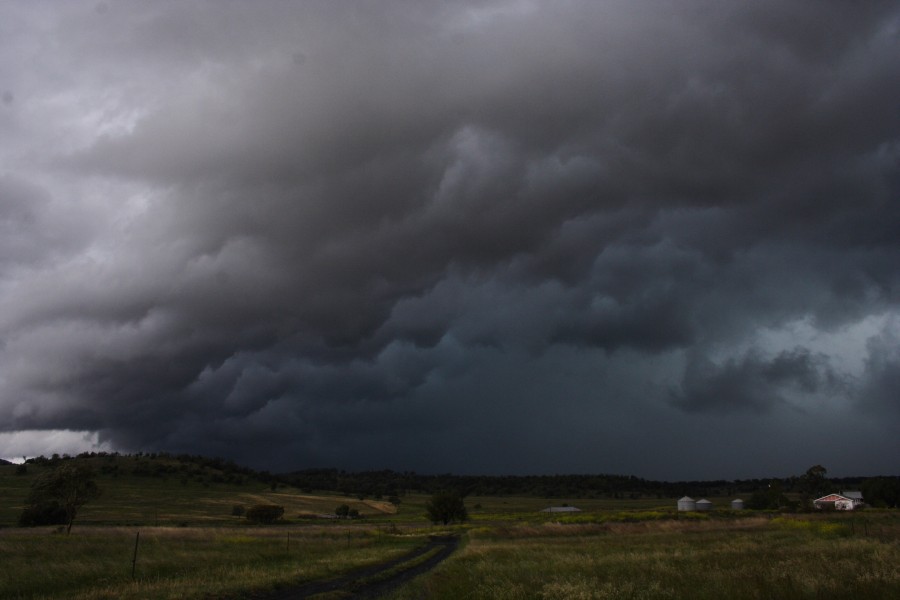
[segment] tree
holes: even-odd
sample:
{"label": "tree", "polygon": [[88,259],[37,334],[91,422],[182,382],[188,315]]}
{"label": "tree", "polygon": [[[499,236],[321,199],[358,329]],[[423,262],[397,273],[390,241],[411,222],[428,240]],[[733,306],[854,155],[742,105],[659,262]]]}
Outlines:
{"label": "tree", "polygon": [[822,495],[827,491],[828,482],[826,478],[827,468],[817,464],[809,468],[804,475],[800,477],[801,501],[804,509],[809,509],[813,500]]}
{"label": "tree", "polygon": [[894,477],[878,477],[868,479],[863,483],[862,490],[866,503],[878,507],[884,507],[897,508],[900,504],[900,478]]}
{"label": "tree", "polygon": [[434,523],[441,523],[445,525],[455,522],[464,522],[468,517],[463,498],[458,492],[452,491],[448,491],[435,494],[426,506],[429,519]]}
{"label": "tree", "polygon": [[748,508],[759,510],[778,509],[789,506],[790,502],[783,492],[781,484],[779,480],[772,480],[767,487],[756,491],[752,494],[747,504]]}
{"label": "tree", "polygon": [[32,484],[26,507],[19,522],[25,524],[45,524],[41,522],[49,519],[57,523],[65,522],[67,534],[71,531],[77,513],[83,505],[100,495],[100,490],[94,479],[94,472],[88,465],[67,463],[39,475]]}
{"label": "tree", "polygon": [[284,507],[272,504],[262,504],[252,506],[245,511],[245,518],[249,521],[257,523],[270,524],[282,518],[284,511]]}

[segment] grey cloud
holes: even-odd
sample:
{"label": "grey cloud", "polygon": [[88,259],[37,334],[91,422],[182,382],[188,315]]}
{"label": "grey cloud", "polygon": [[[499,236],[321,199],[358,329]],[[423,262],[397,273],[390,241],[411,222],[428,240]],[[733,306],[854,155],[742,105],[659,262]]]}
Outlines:
{"label": "grey cloud", "polygon": [[[486,463],[503,466],[539,440],[554,448],[543,469],[573,450],[614,452],[576,416],[609,414],[616,423],[597,429],[660,432],[669,419],[696,433],[698,420],[714,414],[724,431],[749,414],[770,432],[792,407],[828,412],[816,399],[864,392],[872,412],[884,411],[894,364],[873,350],[857,374],[843,373],[814,339],[760,343],[759,336],[803,320],[824,335],[897,311],[900,124],[896,37],[899,14],[894,4],[696,2],[442,3],[109,3],[106,12],[75,3],[56,13],[10,6],[28,29],[59,41],[49,53],[13,31],[0,39],[35,69],[25,72],[3,58],[17,101],[0,111],[0,126],[14,132],[0,147],[11,166],[0,179],[0,359],[0,415],[5,428],[100,430],[103,441],[128,449],[163,447],[246,455],[287,464],[373,464],[379,456],[421,468],[454,468],[441,444],[465,434]],[[566,409],[545,415],[542,400]]]}
{"label": "grey cloud", "polygon": [[864,382],[859,394],[861,408],[868,413],[875,415],[890,415],[889,419],[894,419],[900,409],[900,398],[898,398],[898,391],[900,384],[900,340],[894,332],[885,331],[869,339],[867,346],[868,354],[866,361]]}
{"label": "grey cloud", "polygon": [[13,267],[32,268],[77,251],[87,244],[93,228],[90,223],[88,215],[81,214],[62,203],[54,201],[49,191],[24,179],[10,175],[0,175],[0,269],[9,269]]}
{"label": "grey cloud", "polygon": [[779,405],[790,404],[789,391],[808,395],[818,393],[830,385],[839,384],[838,378],[831,370],[823,356],[814,356],[805,348],[796,348],[766,360],[754,352],[749,352],[739,359],[730,358],[718,366],[706,356],[694,356],[689,359],[680,387],[671,391],[672,402],[676,407],[689,412],[732,413],[736,411],[765,412]]}

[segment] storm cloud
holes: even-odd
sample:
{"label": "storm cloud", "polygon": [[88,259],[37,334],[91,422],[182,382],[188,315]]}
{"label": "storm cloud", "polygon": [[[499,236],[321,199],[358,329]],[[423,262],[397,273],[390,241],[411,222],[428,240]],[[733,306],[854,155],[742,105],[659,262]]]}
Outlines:
{"label": "storm cloud", "polygon": [[224,456],[269,469],[333,466],[470,473],[609,472],[660,478],[741,477],[798,473],[817,463],[837,474],[896,473],[900,326],[900,11],[894,2],[768,1],[510,2],[201,2],[7,3],[0,7],[0,426],[0,450],[13,457],[69,434],[73,448],[183,451]]}

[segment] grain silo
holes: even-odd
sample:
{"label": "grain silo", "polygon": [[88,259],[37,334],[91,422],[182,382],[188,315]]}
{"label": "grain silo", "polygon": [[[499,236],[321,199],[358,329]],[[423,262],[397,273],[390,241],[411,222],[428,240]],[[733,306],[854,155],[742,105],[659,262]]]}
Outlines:
{"label": "grain silo", "polygon": [[708,511],[712,509],[712,502],[706,499],[701,499],[696,502],[696,511]]}
{"label": "grain silo", "polygon": [[744,501],[741,499],[735,499],[731,501],[731,509],[734,510],[743,510],[744,508]]}
{"label": "grain silo", "polygon": [[692,511],[696,510],[696,502],[691,498],[686,496],[678,500],[677,505],[677,511]]}

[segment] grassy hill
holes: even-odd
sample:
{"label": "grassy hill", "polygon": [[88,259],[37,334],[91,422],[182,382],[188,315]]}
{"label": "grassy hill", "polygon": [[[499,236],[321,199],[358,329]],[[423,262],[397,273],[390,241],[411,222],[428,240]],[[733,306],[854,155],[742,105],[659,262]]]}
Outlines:
{"label": "grassy hill", "polygon": [[220,525],[242,521],[232,515],[233,506],[247,507],[258,504],[276,504],[285,507],[284,519],[290,522],[334,514],[336,507],[344,503],[357,510],[363,518],[389,517],[398,515],[417,516],[415,505],[402,509],[387,501],[346,496],[334,493],[307,493],[288,485],[272,481],[268,474],[255,472],[213,459],[159,455],[123,456],[110,454],[33,461],[25,465],[0,465],[0,526],[12,526],[17,523],[34,478],[62,461],[69,460],[90,465],[96,473],[96,480],[102,492],[101,496],[83,507],[76,520],[81,525],[136,525],[185,526]]}
{"label": "grassy hill", "polygon": [[[276,504],[285,507],[284,520],[288,523],[301,523],[332,516],[338,506],[345,504],[358,511],[362,520],[425,523],[425,507],[430,495],[424,492],[405,491],[397,504],[378,497],[371,498],[358,493],[303,489],[287,484],[268,474],[245,469],[223,461],[191,456],[149,455],[127,456],[111,454],[34,460],[25,465],[0,465],[0,527],[16,526],[34,478],[64,461],[75,461],[92,466],[102,493],[100,497],[84,506],[77,518],[77,525],[142,526],[217,526],[242,524],[246,521],[231,514],[235,506],[247,507],[258,504]],[[674,501],[670,499],[559,498],[549,499],[532,496],[511,495],[507,496],[470,496],[466,502],[473,520],[552,518],[538,511],[552,505],[572,504],[589,513],[608,510],[674,508]]]}
{"label": "grassy hill", "polygon": [[[711,499],[717,508],[727,508],[731,497],[749,498],[753,490],[768,486],[768,481],[667,483],[647,481],[632,477],[600,475],[497,477],[431,476],[383,471],[352,473],[327,468],[279,475],[249,469],[221,459],[187,455],[94,453],[73,457],[32,458],[24,465],[0,464],[0,527],[15,526],[35,476],[65,461],[77,461],[94,469],[102,496],[83,507],[76,522],[91,525],[196,526],[236,525],[246,521],[231,515],[235,506],[248,507],[259,504],[275,504],[285,507],[284,522],[298,523],[334,515],[336,507],[346,504],[366,520],[425,523],[425,505],[433,491],[451,488],[467,492],[466,504],[473,520],[540,520],[540,509],[568,504],[590,513],[642,510],[674,511],[675,499],[685,494]],[[797,477],[779,481],[786,493],[796,500]],[[845,487],[860,484],[862,480],[836,480],[831,483]],[[897,488],[900,478],[880,478]]]}
{"label": "grassy hill", "polygon": [[[450,530],[464,537],[462,549],[439,569],[390,598],[535,598],[612,597],[720,598],[897,597],[900,520],[895,510],[869,510],[861,513],[784,515],[724,509],[730,496],[708,496],[722,510],[675,517],[675,498],[633,497],[616,492],[588,497],[547,497],[526,494],[470,495],[466,498],[471,523],[433,529],[425,516],[426,490],[398,489],[399,505],[349,488],[341,492],[316,489],[307,477],[302,486],[288,485],[287,478],[245,469],[225,461],[191,456],[97,454],[34,460],[25,465],[0,465],[0,552],[5,562],[0,574],[0,598],[165,599],[235,598],[348,575],[355,569],[385,563],[426,543],[429,534]],[[15,528],[33,479],[67,460],[92,466],[103,495],[81,509],[71,535],[60,535],[55,527]],[[285,507],[284,521],[272,526],[255,525],[232,515],[233,507],[270,503]],[[359,511],[361,520],[316,519],[316,515],[331,515],[343,503]],[[540,509],[567,504],[583,510],[575,515],[549,515]],[[372,479],[372,474],[340,474],[342,482]],[[384,473],[388,485],[397,474]]]}

